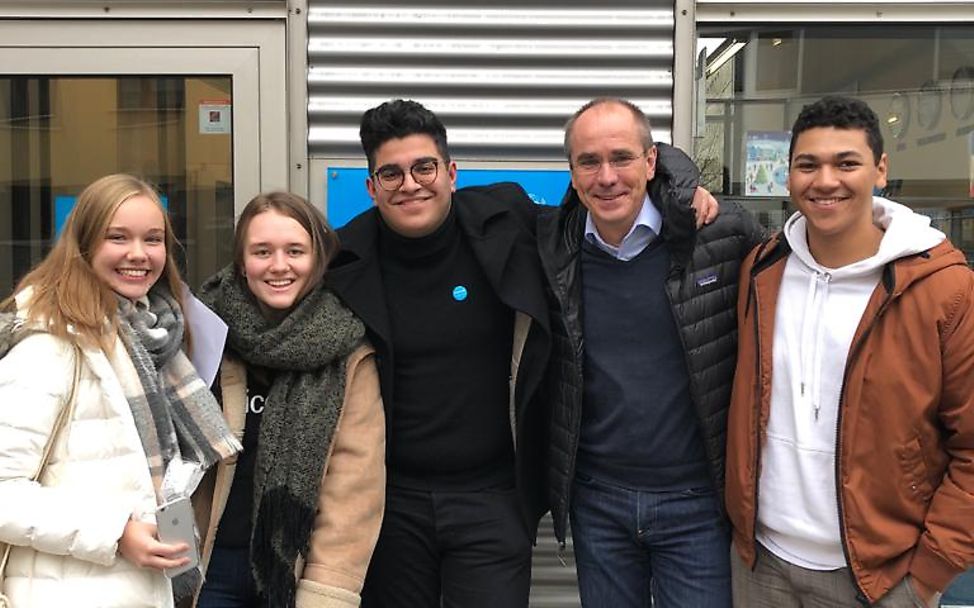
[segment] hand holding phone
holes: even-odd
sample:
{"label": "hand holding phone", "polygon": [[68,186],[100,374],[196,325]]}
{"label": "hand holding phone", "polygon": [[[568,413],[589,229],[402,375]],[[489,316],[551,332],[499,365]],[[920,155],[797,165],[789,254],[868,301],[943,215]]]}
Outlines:
{"label": "hand holding phone", "polygon": [[185,555],[190,548],[187,544],[180,542],[176,544],[166,544],[157,539],[157,524],[136,520],[129,520],[126,524],[121,537],[118,542],[118,552],[125,558],[139,567],[161,570],[181,567],[190,560]]}
{"label": "hand holding phone", "polygon": [[156,513],[159,540],[169,545],[184,544],[188,547],[188,551],[182,554],[190,560],[181,566],[165,568],[164,572],[167,577],[172,578],[197,566],[199,562],[199,554],[195,531],[195,517],[190,499],[186,497],[182,497],[159,506]]}

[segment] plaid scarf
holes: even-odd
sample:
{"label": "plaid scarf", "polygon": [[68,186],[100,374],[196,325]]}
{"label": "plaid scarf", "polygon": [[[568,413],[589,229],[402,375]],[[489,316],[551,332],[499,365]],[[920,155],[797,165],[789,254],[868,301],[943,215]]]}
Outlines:
{"label": "plaid scarf", "polygon": [[[158,502],[165,502],[162,485],[168,464],[177,458],[198,464],[204,470],[242,450],[242,446],[229,430],[217,402],[182,350],[184,323],[180,306],[165,286],[158,284],[149,292],[147,300],[135,302],[119,297],[119,336],[129,357],[114,355],[110,359],[128,402],[145,451]],[[178,576],[173,582],[174,595],[177,601],[195,591],[202,577],[198,568]]]}
{"label": "plaid scarf", "polygon": [[0,358],[4,357],[22,337],[24,332],[24,322],[23,318],[19,317],[14,313],[10,312],[0,312]]}
{"label": "plaid scarf", "polygon": [[257,301],[231,265],[204,282],[199,297],[228,324],[228,348],[249,365],[275,371],[261,419],[254,484],[254,509],[250,556],[254,579],[265,605],[274,608],[293,608],[296,590],[295,565],[299,555],[306,556],[315,519],[326,458],[339,419],[344,398],[347,357],[364,341],[365,327],[335,295],[321,284],[311,291],[279,322],[267,319],[261,312]]}

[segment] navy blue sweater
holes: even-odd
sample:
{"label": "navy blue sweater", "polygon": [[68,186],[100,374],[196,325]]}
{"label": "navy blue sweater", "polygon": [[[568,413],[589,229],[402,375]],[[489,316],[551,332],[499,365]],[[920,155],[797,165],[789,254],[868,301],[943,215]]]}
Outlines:
{"label": "navy blue sweater", "polygon": [[630,489],[657,491],[668,491],[711,486],[707,463],[689,393],[689,378],[680,338],[664,287],[670,254],[659,238],[629,262],[617,260],[586,241],[581,247],[584,349],[583,411],[576,472]]}

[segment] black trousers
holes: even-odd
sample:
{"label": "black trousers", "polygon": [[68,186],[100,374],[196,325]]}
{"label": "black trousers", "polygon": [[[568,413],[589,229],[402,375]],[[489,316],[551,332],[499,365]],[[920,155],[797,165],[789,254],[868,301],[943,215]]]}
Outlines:
{"label": "black trousers", "polygon": [[531,543],[513,489],[483,490],[468,492],[434,492],[388,487],[385,514],[377,546],[368,571],[362,595],[362,608],[527,608],[531,574]]}

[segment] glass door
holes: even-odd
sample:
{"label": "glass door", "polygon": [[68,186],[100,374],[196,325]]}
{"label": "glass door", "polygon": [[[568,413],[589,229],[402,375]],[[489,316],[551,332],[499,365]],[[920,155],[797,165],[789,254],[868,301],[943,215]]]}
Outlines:
{"label": "glass door", "polygon": [[[0,158],[0,298],[9,295],[17,281],[50,250],[78,194],[89,182],[108,173],[124,172],[136,175],[158,187],[184,250],[177,253],[188,283],[193,287],[231,260],[234,218],[246,201],[263,189],[286,187],[286,137],[281,126],[281,136],[262,142],[262,121],[284,124],[283,75],[280,92],[269,93],[262,108],[260,40],[240,46],[184,46],[189,28],[158,28],[155,46],[140,46],[140,40],[117,22],[95,26],[88,22],[85,37],[91,41],[93,28],[102,28],[111,46],[38,46],[38,38],[12,47],[0,23]],[[75,23],[46,24],[40,29],[62,44],[78,31]],[[283,74],[283,39],[280,35],[280,65],[264,71]],[[247,32],[224,30],[245,39]]]}

